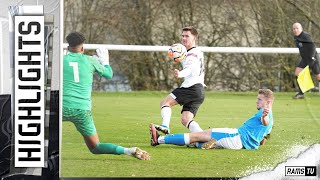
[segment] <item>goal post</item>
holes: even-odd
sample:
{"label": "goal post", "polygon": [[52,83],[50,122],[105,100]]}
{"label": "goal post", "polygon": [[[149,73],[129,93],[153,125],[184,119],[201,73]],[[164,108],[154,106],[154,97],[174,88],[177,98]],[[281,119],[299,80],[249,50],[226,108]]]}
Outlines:
{"label": "goal post", "polygon": [[[216,47],[198,46],[200,50],[204,52],[217,53],[246,53],[267,54],[298,54],[299,52],[298,48],[292,48],[270,47]],[[154,45],[156,46],[146,45],[122,45],[102,44],[84,44],[84,49],[89,49],[106,48],[109,50],[122,51],[140,51],[149,52],[147,51],[156,52],[166,51],[168,50],[170,46],[160,46]],[[68,45],[68,44],[64,43],[63,45],[63,49],[67,49]],[[317,48],[317,51],[320,52],[320,48]]]}
{"label": "goal post", "polygon": [[[296,54],[300,53],[298,48],[294,48],[272,47],[216,47],[198,46],[198,48],[202,51],[206,53],[227,53],[232,54],[238,53],[259,54]],[[99,48],[107,48],[108,50],[115,51],[130,51],[151,52],[167,52],[170,46],[146,45],[124,45],[102,44],[84,44],[84,48],[86,49],[93,50]],[[63,43],[62,45],[64,50],[64,54],[66,54],[68,45],[67,43]],[[316,48],[317,52],[320,52],[320,48]],[[319,85],[319,94],[320,92],[320,83]]]}

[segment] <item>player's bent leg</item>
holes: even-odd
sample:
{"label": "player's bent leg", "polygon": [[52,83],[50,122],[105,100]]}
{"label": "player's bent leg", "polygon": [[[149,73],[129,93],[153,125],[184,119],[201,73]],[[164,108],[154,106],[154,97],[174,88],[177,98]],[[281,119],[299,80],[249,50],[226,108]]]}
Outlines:
{"label": "player's bent leg", "polygon": [[95,134],[88,136],[83,136],[87,146],[92,153],[95,154],[124,154],[124,148],[111,143],[100,143],[99,140],[98,135],[96,132]]}
{"label": "player's bent leg", "polygon": [[181,122],[184,126],[188,128],[190,125],[190,123],[194,117],[194,114],[189,111],[183,111],[181,114]]}
{"label": "player's bent leg", "polygon": [[198,132],[203,131],[199,124],[194,120],[193,121],[194,115],[192,112],[188,111],[183,111],[182,114],[181,123],[191,131],[189,132]]}
{"label": "player's bent leg", "polygon": [[163,99],[160,103],[160,108],[164,106],[168,106],[171,107],[178,104],[176,100],[175,101],[175,97],[172,93],[170,94]]}
{"label": "player's bent leg", "polygon": [[125,154],[136,158],[140,160],[149,160],[151,157],[148,152],[136,147],[129,148],[125,148],[121,146],[116,145],[111,143],[98,143],[96,147],[97,148],[91,149],[91,152],[94,154],[117,154],[115,155]]}
{"label": "player's bent leg", "polygon": [[[148,152],[136,147],[129,148],[125,148],[121,146],[116,145],[111,143],[99,143],[97,147],[91,151],[94,154],[117,154],[115,155],[125,154],[129,156],[131,156],[140,160],[150,160],[151,157]],[[96,148],[99,147],[99,149]]]}
{"label": "player's bent leg", "polygon": [[171,117],[171,112],[172,114],[171,107],[177,104],[177,101],[169,94],[165,99],[161,101],[160,106],[161,110],[162,124],[157,126],[156,125],[157,130],[158,130],[164,133],[165,134],[169,134],[170,132],[169,128]]}
{"label": "player's bent leg", "polygon": [[238,129],[232,128],[214,128],[210,131],[212,131],[211,136],[211,140],[206,143],[203,144],[203,149],[226,148],[224,149],[242,149],[243,146],[241,140],[240,135],[238,131]]}
{"label": "player's bent leg", "polygon": [[126,148],[110,143],[100,143],[99,140],[98,135],[96,132],[96,130],[91,113],[91,111],[80,110],[76,109],[69,108],[65,108],[64,111],[66,117],[65,118],[72,122],[73,122],[77,129],[82,135],[86,144],[92,154],[124,154],[135,157],[142,160],[147,160],[151,158],[147,152],[137,148],[136,147],[132,148]]}
{"label": "player's bent leg", "polygon": [[198,132],[196,132],[190,133],[190,143],[202,142],[206,142],[210,140],[211,138],[211,129],[209,129],[204,131]]}
{"label": "player's bent leg", "polygon": [[159,145],[158,139],[159,137],[160,136],[155,127],[154,124],[150,124],[149,128],[150,127],[151,142],[151,146],[155,146]]}
{"label": "player's bent leg", "polygon": [[149,153],[136,147],[130,148],[125,148],[121,146],[115,145],[117,144],[107,143],[101,143],[98,141],[97,134],[92,135],[94,136],[84,136],[86,143],[92,154],[115,154],[117,155],[124,154],[135,157],[136,158],[140,160],[148,160],[151,158],[150,157]]}
{"label": "player's bent leg", "polygon": [[196,99],[194,101],[190,101],[183,105],[183,107],[181,111],[182,118],[181,119],[181,123],[191,131],[189,132],[196,132],[203,131],[201,127],[199,125],[194,119],[194,118],[196,115],[198,110],[202,103],[204,99],[204,97]]}
{"label": "player's bent leg", "polygon": [[166,104],[161,106],[161,111],[162,123],[161,125],[157,125],[156,129],[157,128],[160,131],[166,134],[169,134],[170,132],[169,128],[171,117],[172,112],[171,107],[169,104]]}
{"label": "player's bent leg", "polygon": [[125,152],[124,147],[120,146],[110,143],[99,143],[101,142],[97,143],[95,148],[89,150],[94,154],[115,154],[119,155],[121,154],[125,154]]}
{"label": "player's bent leg", "polygon": [[158,143],[161,144],[172,144],[181,146],[182,145],[189,145],[193,143],[201,144],[201,142],[206,142],[210,140],[210,132],[204,131],[200,132],[188,133],[172,134],[164,136],[160,136],[158,139]]}
{"label": "player's bent leg", "polygon": [[94,149],[99,142],[98,134],[96,133],[94,134],[89,136],[83,135],[84,140],[86,144],[89,149]]}
{"label": "player's bent leg", "polygon": [[156,146],[160,144],[172,144],[181,146],[182,145],[186,145],[190,144],[190,140],[189,133],[181,134],[172,134],[164,136],[160,136],[157,131],[155,127],[154,128],[154,124],[150,124],[151,143],[152,146]]}
{"label": "player's bent leg", "polygon": [[210,141],[211,137],[211,129],[209,129],[204,131],[198,132],[196,132],[190,133],[190,145],[191,143],[194,147],[198,148],[202,148],[204,142],[206,142]]}

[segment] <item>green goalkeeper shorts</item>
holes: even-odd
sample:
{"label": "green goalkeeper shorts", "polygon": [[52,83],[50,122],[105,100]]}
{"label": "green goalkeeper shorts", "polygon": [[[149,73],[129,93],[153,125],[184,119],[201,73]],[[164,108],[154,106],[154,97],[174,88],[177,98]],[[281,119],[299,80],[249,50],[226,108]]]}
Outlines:
{"label": "green goalkeeper shorts", "polygon": [[72,122],[80,133],[84,136],[90,136],[96,133],[96,129],[94,124],[92,115],[90,110],[83,110],[79,109],[69,108],[64,107],[63,110],[63,121],[68,121]]}

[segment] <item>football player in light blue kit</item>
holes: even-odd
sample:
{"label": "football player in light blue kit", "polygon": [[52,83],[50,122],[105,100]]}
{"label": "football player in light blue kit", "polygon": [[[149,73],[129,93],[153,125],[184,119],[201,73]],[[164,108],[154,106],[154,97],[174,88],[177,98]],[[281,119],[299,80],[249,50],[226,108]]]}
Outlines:
{"label": "football player in light blue kit", "polygon": [[201,132],[197,132],[181,134],[173,134],[165,136],[160,136],[153,124],[150,124],[151,141],[151,145],[154,146],[161,144],[165,144],[186,145],[193,143],[199,142],[197,147],[204,149],[224,148],[229,149],[258,149],[266,134],[270,134],[273,124],[272,106],[274,98],[272,90],[267,89],[260,89],[258,92],[256,106],[259,111],[246,121],[241,127],[237,128],[214,128],[206,130]]}

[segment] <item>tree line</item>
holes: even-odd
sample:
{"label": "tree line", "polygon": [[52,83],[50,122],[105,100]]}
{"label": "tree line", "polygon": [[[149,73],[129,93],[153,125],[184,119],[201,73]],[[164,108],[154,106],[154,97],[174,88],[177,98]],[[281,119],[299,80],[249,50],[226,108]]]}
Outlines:
{"label": "tree line", "polygon": [[[236,0],[131,0],[64,0],[64,36],[73,31],[83,32],[87,39],[86,43],[105,44],[150,45],[169,45],[180,42],[182,27],[191,25],[197,28],[199,32],[198,46],[221,47],[295,47],[292,32],[292,24],[299,21],[317,44],[318,44],[320,24],[319,13],[320,1],[316,0]],[[298,54],[231,54],[205,53],[206,72],[205,81],[208,90],[243,91],[248,91],[266,87],[278,91],[293,91],[295,87],[294,69],[300,58]],[[174,79],[172,70],[181,66],[170,61],[165,52],[130,52],[110,51],[110,63],[116,73],[126,78],[132,90],[170,90],[180,84],[181,79]],[[94,81],[96,90],[103,90],[104,85],[108,83],[97,76]]]}

